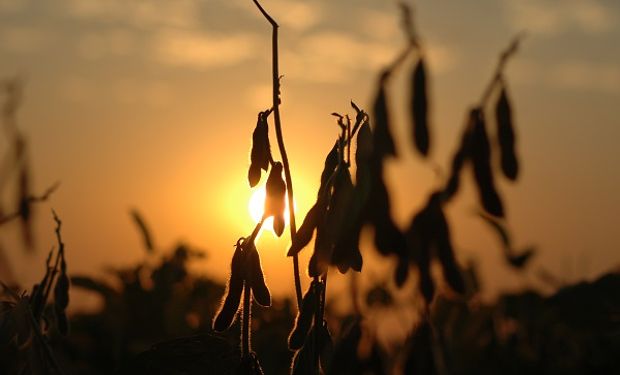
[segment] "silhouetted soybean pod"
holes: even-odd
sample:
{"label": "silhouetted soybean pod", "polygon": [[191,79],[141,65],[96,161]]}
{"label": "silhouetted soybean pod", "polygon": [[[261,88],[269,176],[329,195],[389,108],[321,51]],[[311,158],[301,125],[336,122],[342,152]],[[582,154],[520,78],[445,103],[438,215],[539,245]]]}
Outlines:
{"label": "silhouetted soybean pod", "polygon": [[415,263],[419,271],[419,288],[427,303],[431,302],[433,298],[435,289],[430,271],[431,261],[431,248],[432,240],[431,236],[433,231],[429,209],[428,205],[414,217],[407,232],[407,236],[409,251],[411,256],[411,260]]}
{"label": "silhouetted soybean pod", "polygon": [[513,181],[517,179],[519,170],[518,161],[515,150],[515,135],[513,126],[511,106],[504,84],[502,86],[501,91],[497,102],[495,110],[497,125],[497,134],[500,146],[501,160],[501,168],[505,176],[509,179]]}
{"label": "silhouetted soybean pod", "polygon": [[[61,272],[56,282],[54,290],[54,302],[57,307],[63,310],[66,309],[69,303],[69,279],[66,273],[66,269],[61,269]],[[64,260],[61,262],[64,264]]]}
{"label": "silhouetted soybean pod", "polygon": [[336,141],[334,145],[328,154],[325,160],[324,164],[324,168],[321,175],[321,183],[318,194],[320,196],[322,195],[327,186],[326,187],[327,182],[334,172],[337,166],[339,161],[338,150],[338,141]]}
{"label": "silhouetted soybean pod", "polygon": [[411,79],[412,90],[411,97],[411,108],[413,120],[413,128],[412,134],[414,143],[417,149],[422,155],[427,156],[429,152],[430,144],[430,140],[428,118],[427,80],[424,59],[420,58],[414,69]]}
{"label": "silhouetted soybean pod", "polygon": [[390,118],[385,95],[384,81],[382,80],[379,84],[377,96],[375,100],[374,107],[375,123],[373,149],[376,156],[382,159],[386,156],[392,156],[396,157],[397,155],[394,141],[390,132]]}
{"label": "silhouetted soybean pod", "polygon": [[267,194],[265,202],[265,217],[274,216],[273,228],[277,236],[281,236],[284,230],[285,221],[284,220],[284,214],[286,198],[286,184],[282,177],[282,172],[283,168],[281,162],[275,162],[273,165],[266,183],[266,194]]}
{"label": "silhouetted soybean pod", "polygon": [[437,247],[437,254],[442,267],[444,277],[447,282],[454,291],[461,294],[465,292],[465,285],[459,268],[454,257],[454,253],[451,241],[450,233],[448,224],[442,209],[437,202],[435,222],[434,220],[435,229],[434,232],[436,237],[435,239],[435,243]]}
{"label": "silhouetted soybean pod", "polygon": [[311,327],[314,315],[316,311],[318,294],[317,287],[317,283],[313,281],[303,297],[301,308],[298,312],[293,329],[290,334],[288,340],[289,348],[292,350],[298,350],[303,346]]}
{"label": "silhouetted soybean pod", "polygon": [[294,238],[293,238],[291,246],[287,252],[287,256],[292,256],[299,253],[310,241],[321,217],[321,211],[319,206],[319,202],[316,202],[311,208],[306,215]]}
{"label": "silhouetted soybean pod", "polygon": [[471,155],[471,137],[474,119],[470,114],[468,117],[466,125],[462,135],[459,147],[453,157],[451,168],[451,174],[443,193],[446,201],[452,198],[458,191],[460,183],[460,174],[465,162]]}
{"label": "silhouetted soybean pod", "polygon": [[248,180],[251,187],[254,187],[259,182],[261,174],[261,169],[267,171],[271,157],[268,133],[267,112],[259,112],[258,117],[257,124],[254,130],[252,138],[251,158],[251,162],[248,174]]}
{"label": "silhouetted soybean pod", "polygon": [[408,258],[400,256],[398,260],[397,266],[395,271],[394,278],[395,283],[398,287],[402,287],[406,281],[408,276],[409,270],[409,262]]}
{"label": "silhouetted soybean pod", "polygon": [[490,146],[486,130],[483,113],[480,109],[473,109],[471,115],[474,119],[474,123],[472,131],[472,159],[474,170],[474,176],[476,181],[481,202],[485,211],[494,216],[503,217],[504,213],[502,203],[494,183],[490,160]]}
{"label": "silhouetted soybean pod", "polygon": [[266,307],[271,306],[271,297],[270,292],[265,282],[260,260],[260,255],[253,244],[251,247],[247,249],[248,253],[246,255],[249,261],[248,265],[250,268],[249,280],[253,295],[255,301],[259,304]]}
{"label": "silhouetted soybean pod", "polygon": [[58,330],[61,335],[65,336],[68,334],[69,330],[69,322],[66,313],[65,309],[61,308],[57,306],[54,306],[54,310],[56,322],[56,325]]}
{"label": "silhouetted soybean pod", "polygon": [[325,320],[324,319],[319,332],[319,342],[320,360],[320,364],[322,368],[324,373],[327,373],[333,354],[334,347],[332,337]]}
{"label": "silhouetted soybean pod", "polygon": [[226,292],[225,300],[215,318],[213,324],[214,331],[221,332],[227,329],[232,323],[238,310],[242,292],[244,287],[245,269],[245,253],[242,249],[242,245],[237,245],[236,249],[231,262],[231,273]]}

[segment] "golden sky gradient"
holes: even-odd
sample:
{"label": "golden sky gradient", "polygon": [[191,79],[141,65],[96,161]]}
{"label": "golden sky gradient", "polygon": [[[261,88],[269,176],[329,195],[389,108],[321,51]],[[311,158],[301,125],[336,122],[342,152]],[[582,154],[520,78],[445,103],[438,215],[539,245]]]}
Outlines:
{"label": "golden sky gradient", "polygon": [[[35,190],[40,192],[57,180],[62,182],[59,191],[36,211],[37,253],[25,254],[17,243],[14,226],[2,227],[0,236],[18,280],[28,286],[43,272],[43,260],[54,239],[50,206],[62,217],[71,273],[100,272],[104,266],[121,266],[142,258],[141,240],[128,215],[129,208],[138,208],[151,226],[158,248],[168,249],[179,239],[206,250],[210,256],[199,269],[224,279],[236,239],[249,234],[254,226],[247,207],[252,192],[246,180],[251,135],[258,111],[270,107],[270,29],[250,0],[164,0],[142,1],[100,0],[0,0],[0,77],[21,76],[25,84],[25,101],[19,113],[19,124],[30,140]],[[517,276],[503,264],[496,236],[476,216],[476,202],[470,180],[448,212],[459,259],[477,258],[489,293],[536,283],[535,270],[544,266],[560,277],[571,281],[594,276],[619,265],[616,213],[620,212],[620,153],[616,144],[620,138],[620,4],[613,0],[517,0],[442,1],[420,0],[416,2],[416,27],[428,50],[431,79],[433,141],[431,161],[446,171],[452,150],[456,147],[467,108],[480,97],[500,52],[517,32],[525,30],[528,36],[506,72],[515,110],[523,172],[517,184],[498,183],[507,203],[508,221],[518,248],[534,243],[539,251],[527,276]],[[379,69],[392,59],[404,42],[396,1],[263,0],[263,4],[281,24],[282,113],[285,139],[292,167],[299,223],[313,202],[324,158],[338,132],[330,112],[351,112],[350,99],[369,111]],[[397,112],[396,134],[403,157],[388,164],[388,173],[397,222],[404,226],[438,180],[432,167],[411,150],[402,111]],[[270,285],[277,294],[293,293],[290,260],[284,256],[290,238],[277,239],[265,232],[258,243]],[[392,80],[393,98],[404,98],[402,87],[408,81],[406,69]],[[395,99],[394,109],[405,103]]]}

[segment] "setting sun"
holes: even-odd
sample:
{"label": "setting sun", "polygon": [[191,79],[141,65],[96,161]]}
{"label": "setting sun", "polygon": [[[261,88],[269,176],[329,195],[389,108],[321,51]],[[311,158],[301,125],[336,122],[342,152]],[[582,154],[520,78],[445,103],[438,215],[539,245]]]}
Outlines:
{"label": "setting sun", "polygon": [[[256,224],[259,222],[263,215],[266,195],[266,191],[265,186],[261,186],[256,188],[251,197],[248,204],[248,210],[250,215]],[[274,234],[273,227],[273,217],[269,217],[264,223],[263,228],[269,230]],[[285,211],[284,215],[285,219],[285,224],[288,228],[289,222],[289,218],[288,199],[285,203]],[[296,202],[294,206],[297,206]]]}

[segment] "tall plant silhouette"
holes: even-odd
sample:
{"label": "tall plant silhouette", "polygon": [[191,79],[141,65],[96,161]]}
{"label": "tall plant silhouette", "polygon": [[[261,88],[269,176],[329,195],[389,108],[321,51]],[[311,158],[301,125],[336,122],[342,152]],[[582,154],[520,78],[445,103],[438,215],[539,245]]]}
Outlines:
{"label": "tall plant silhouette", "polygon": [[[235,250],[231,263],[231,271],[223,303],[213,322],[214,331],[223,331],[230,327],[237,313],[243,297],[241,332],[241,362],[238,373],[263,373],[255,353],[251,351],[250,326],[252,300],[263,306],[271,306],[271,298],[269,290],[265,283],[255,240],[266,219],[272,216],[274,232],[279,236],[283,235],[285,224],[285,206],[288,198],[290,238],[296,238],[296,230],[292,179],[282,131],[279,107],[281,103],[280,96],[280,83],[278,49],[278,24],[265,10],[258,1],[252,0],[256,6],[272,27],[272,71],[273,75],[272,90],[272,107],[259,113],[256,126],[252,136],[251,161],[248,173],[248,180],[250,187],[257,186],[264,172],[269,172],[266,184],[266,197],[263,216],[249,236],[240,238],[235,245]],[[276,137],[279,151],[282,161],[275,161],[271,153],[268,118],[273,114]],[[293,270],[298,307],[301,305],[301,285],[297,255],[293,259]]]}
{"label": "tall plant silhouette", "polygon": [[[423,209],[414,214],[408,227],[403,231],[393,221],[387,185],[384,176],[384,161],[400,154],[392,135],[394,124],[390,107],[388,84],[394,72],[413,56],[414,61],[409,82],[411,143],[421,156],[426,159],[432,151],[431,111],[425,50],[414,28],[411,10],[402,4],[403,24],[408,42],[394,60],[380,74],[371,117],[352,101],[354,120],[348,115],[334,114],[341,133],[326,158],[315,203],[306,215],[301,227],[296,232],[290,169],[282,135],[280,115],[280,81],[278,59],[278,25],[257,0],[252,1],[272,27],[272,46],[273,100],[272,107],[259,113],[252,139],[251,162],[248,173],[250,187],[256,186],[265,172],[270,172],[266,183],[267,195],[263,217],[249,236],[240,238],[236,243],[226,295],[212,327],[217,331],[225,330],[233,323],[243,297],[241,336],[241,373],[261,373],[260,363],[251,349],[250,336],[251,305],[253,300],[264,306],[270,305],[270,293],[265,284],[255,240],[266,218],[274,216],[274,230],[279,237],[283,233],[285,198],[289,201],[291,242],[287,255],[293,258],[295,286],[299,312],[289,338],[289,348],[295,352],[291,369],[292,374],[342,373],[347,362],[362,372],[368,364],[357,360],[356,348],[360,343],[364,328],[361,315],[335,348],[324,317],[329,266],[334,266],[342,273],[362,271],[363,261],[359,246],[362,229],[367,226],[373,229],[374,246],[382,256],[394,256],[398,261],[394,273],[395,284],[400,287],[405,283],[411,268],[415,268],[419,276],[418,286],[427,310],[435,295],[435,282],[431,276],[431,263],[435,258],[441,266],[446,283],[457,293],[463,293],[466,287],[454,254],[449,225],[444,211],[459,189],[461,172],[466,163],[471,164],[481,206],[494,223],[505,216],[503,203],[496,187],[485,115],[485,109],[491,97],[498,96],[495,112],[501,157],[501,172],[510,180],[516,180],[519,168],[515,151],[515,140],[510,103],[505,82],[504,65],[516,51],[520,37],[516,38],[502,55],[495,72],[480,101],[469,111],[460,145],[453,156],[450,174],[443,187],[431,192]],[[298,268],[298,255],[314,238],[314,248],[308,266],[308,274],[313,280],[302,298]],[[268,118],[273,113],[275,131],[282,162],[274,160],[270,150]],[[429,320],[413,337],[413,341],[433,342]],[[354,139],[357,147],[352,161],[351,149]],[[352,164],[356,167],[355,184],[351,174]],[[409,361],[407,366],[420,367],[415,362]]]}

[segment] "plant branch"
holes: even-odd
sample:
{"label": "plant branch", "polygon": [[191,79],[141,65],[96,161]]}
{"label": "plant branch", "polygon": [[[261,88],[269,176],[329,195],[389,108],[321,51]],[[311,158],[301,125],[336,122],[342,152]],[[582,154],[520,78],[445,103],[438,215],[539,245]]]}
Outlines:
{"label": "plant branch", "polygon": [[[291,240],[296,236],[296,230],[295,215],[293,186],[289,163],[284,143],[279,109],[280,101],[280,81],[279,68],[278,45],[278,24],[265,10],[257,0],[252,0],[262,14],[272,26],[272,67],[273,107],[276,136],[282,160],[287,188],[287,192],[289,207],[289,221]],[[293,271],[294,275],[296,296],[298,308],[301,308],[302,294],[299,270],[299,262],[297,254],[293,255]]]}
{"label": "plant branch", "polygon": [[[48,188],[42,195],[36,196],[30,196],[25,199],[29,204],[47,201],[51,195],[59,186],[59,181]],[[0,226],[20,216],[22,211],[17,211],[13,212],[0,217]]]}
{"label": "plant branch", "polygon": [[511,57],[517,52],[520,42],[524,36],[524,33],[518,33],[512,40],[510,44],[501,54],[495,71],[493,75],[491,80],[482,95],[480,102],[481,109],[485,105],[492,93],[495,86],[498,82],[501,82],[504,69],[506,64],[510,57]]}

